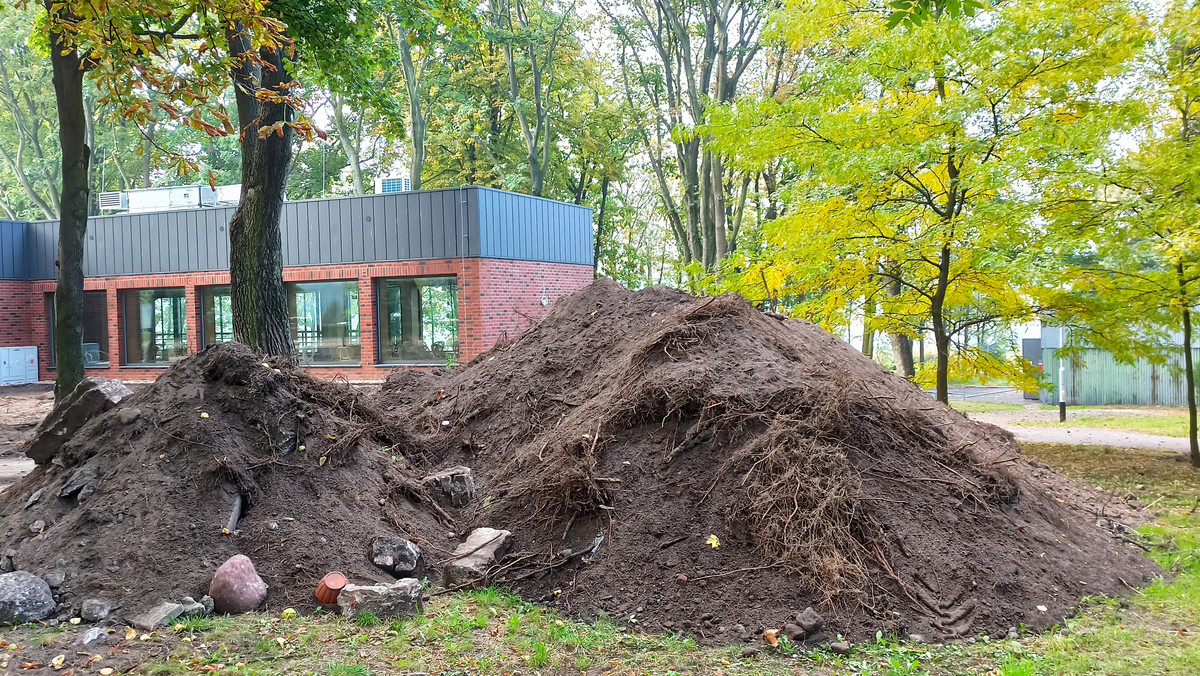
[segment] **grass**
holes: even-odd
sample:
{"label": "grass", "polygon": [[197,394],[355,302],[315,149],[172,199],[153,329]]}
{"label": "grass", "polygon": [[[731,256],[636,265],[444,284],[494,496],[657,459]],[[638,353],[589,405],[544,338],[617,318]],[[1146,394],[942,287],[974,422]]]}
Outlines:
{"label": "grass", "polygon": [[1015,411],[1022,411],[1025,407],[1019,404],[966,400],[950,400],[949,405],[956,410],[963,413],[985,413]]}
{"label": "grass", "polygon": [[1188,434],[1188,414],[1171,413],[1166,415],[1101,417],[1069,418],[1064,424],[1054,421],[1023,421],[1016,423],[1025,426],[1078,428],[1082,427],[1119,430],[1165,436],[1186,438]]}
{"label": "grass", "polygon": [[[1154,506],[1155,518],[1139,529],[1154,559],[1172,575],[1124,599],[1090,598],[1059,630],[1021,638],[938,645],[912,644],[881,634],[873,641],[855,645],[850,656],[835,656],[824,647],[766,650],[753,659],[741,658],[741,646],[699,646],[688,636],[631,634],[608,619],[586,625],[492,587],[435,597],[420,617],[397,620],[359,617],[349,620],[327,613],[303,614],[288,618],[261,613],[188,622],[155,632],[150,640],[123,642],[121,650],[105,652],[102,661],[79,674],[108,664],[123,673],[180,674],[213,671],[234,674],[324,674],[330,676],[367,676],[392,673],[506,674],[712,674],[758,676],[770,674],[910,676],[929,674],[987,674],[995,676],[1027,676],[1061,674],[1200,674],[1200,514],[1192,509],[1200,492],[1200,471],[1176,460],[1179,454],[1145,450],[1120,450],[1064,445],[1032,444],[1025,452],[1080,480],[1114,490],[1140,489],[1139,495],[1163,496]],[[61,651],[57,637],[72,637],[74,632],[24,627],[6,631],[5,640],[20,647],[4,656],[14,668],[26,661],[46,662]]]}

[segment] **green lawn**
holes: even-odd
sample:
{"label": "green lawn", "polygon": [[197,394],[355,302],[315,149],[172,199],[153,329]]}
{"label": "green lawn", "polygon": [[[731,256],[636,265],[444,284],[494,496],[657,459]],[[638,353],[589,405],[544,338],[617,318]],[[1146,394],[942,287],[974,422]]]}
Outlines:
{"label": "green lawn", "polygon": [[[986,674],[1001,676],[1076,674],[1200,674],[1200,617],[1200,516],[1193,508],[1200,493],[1200,471],[1177,461],[1178,454],[1153,451],[1130,451],[1063,445],[1028,445],[1026,452],[1085,482],[1123,491],[1139,484],[1141,496],[1164,496],[1153,506],[1157,517],[1140,530],[1155,559],[1174,574],[1123,601],[1101,598],[1087,600],[1079,614],[1054,631],[1014,639],[940,645],[909,644],[889,636],[855,646],[850,656],[834,656],[826,647],[766,649],[752,659],[741,657],[742,646],[705,647],[684,636],[631,634],[612,622],[580,623],[494,588],[435,597],[423,617],[387,623],[365,615],[351,621],[324,613],[283,618],[279,612],[194,620],[146,635],[134,634],[76,673],[94,674],[106,667],[121,673],[321,674],[331,676],[370,676],[414,672],[457,674],[613,674],[709,674],[742,675],[791,674],[851,675]],[[83,627],[24,627],[5,630],[0,670],[51,661],[59,654],[76,655],[72,647]]]}
{"label": "green lawn", "polygon": [[1071,417],[1069,409],[1068,420],[1064,423],[1053,421],[1022,421],[1015,424],[1029,426],[1052,427],[1082,427],[1110,429],[1175,437],[1188,437],[1188,417],[1186,412],[1181,414],[1175,413],[1142,417],[1136,416],[1102,417]]}
{"label": "green lawn", "polygon": [[985,413],[1011,411],[1020,411],[1024,410],[1024,406],[1016,404],[966,400],[952,400],[948,403],[951,407],[963,413]]}

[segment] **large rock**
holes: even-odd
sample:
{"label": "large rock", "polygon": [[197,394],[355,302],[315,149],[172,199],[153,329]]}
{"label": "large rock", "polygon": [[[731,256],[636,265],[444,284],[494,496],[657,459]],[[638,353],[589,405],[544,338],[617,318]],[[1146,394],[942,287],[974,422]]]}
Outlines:
{"label": "large rock", "polygon": [[448,503],[455,507],[462,507],[469,503],[475,496],[475,486],[471,469],[464,466],[455,466],[425,477],[424,482],[438,489]]}
{"label": "large rock", "polygon": [[488,569],[506,554],[510,545],[511,533],[506,530],[499,530],[485,527],[473,530],[465,541],[457,547],[450,558],[443,567],[445,583],[447,587],[471,584],[482,581]]}
{"label": "large rock", "polygon": [[363,585],[347,584],[339,594],[337,601],[343,615],[348,618],[353,618],[367,611],[380,619],[391,618],[416,617],[422,610],[422,586],[419,580],[412,578],[406,578],[390,583],[374,585]]}
{"label": "large rock", "polygon": [[23,623],[43,620],[54,612],[56,605],[49,585],[42,579],[26,571],[16,571],[0,575],[0,623]]}
{"label": "large rock", "polygon": [[171,602],[163,602],[154,607],[134,616],[128,618],[133,626],[144,631],[150,631],[167,625],[182,614],[184,609],[182,604]]}
{"label": "large rock", "polygon": [[94,377],[85,377],[68,396],[54,406],[50,413],[35,430],[33,438],[25,447],[25,454],[39,464],[46,463],[56,456],[66,442],[94,416],[117,405],[123,399],[133,393],[120,381]]}
{"label": "large rock", "polygon": [[412,542],[402,538],[376,538],[372,543],[371,555],[373,564],[399,578],[414,578],[419,579],[423,577],[425,564],[420,548]]}
{"label": "large rock", "polygon": [[256,609],[267,597],[267,585],[257,573],[251,560],[245,556],[240,554],[232,557],[220,566],[214,574],[208,592],[214,603],[215,612],[229,614],[246,612]]}

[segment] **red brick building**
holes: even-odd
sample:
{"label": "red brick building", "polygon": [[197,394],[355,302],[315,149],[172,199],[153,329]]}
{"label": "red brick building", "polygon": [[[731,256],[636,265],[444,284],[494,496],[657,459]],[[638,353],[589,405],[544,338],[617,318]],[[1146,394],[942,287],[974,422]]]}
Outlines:
{"label": "red brick building", "polygon": [[[560,296],[582,288],[592,280],[590,209],[476,186],[456,189],[286,203],[281,224],[289,311],[299,359],[319,375],[358,381],[380,380],[396,367],[443,365],[469,361],[505,336],[515,337]],[[132,381],[152,380],[169,364],[213,343],[232,339],[226,226],[232,207],[99,217],[90,219],[85,270],[84,350],[88,373]],[[0,222],[0,347],[38,346],[39,379],[53,380],[53,300],[58,222]]]}

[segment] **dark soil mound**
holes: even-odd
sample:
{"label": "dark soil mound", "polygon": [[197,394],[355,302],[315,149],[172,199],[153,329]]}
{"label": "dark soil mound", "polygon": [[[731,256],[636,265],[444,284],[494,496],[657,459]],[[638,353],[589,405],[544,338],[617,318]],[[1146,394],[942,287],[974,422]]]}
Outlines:
{"label": "dark soil mound", "polygon": [[[631,293],[608,281],[556,302],[548,316],[522,336],[452,376],[421,376],[426,397],[393,399],[445,463],[473,466],[480,496],[456,516],[463,522],[511,529],[515,548],[493,579],[515,585],[526,596],[586,617],[605,613],[649,630],[683,627],[711,640],[733,639],[738,623],[750,630],[781,626],[807,605],[817,606],[837,632],[861,639],[882,630],[921,633],[934,638],[999,632],[1020,624],[1038,628],[1060,621],[1084,595],[1118,594],[1159,570],[1094,524],[1096,518],[1062,505],[1046,483],[1034,477],[1010,436],[997,428],[969,422],[812,324],[766,317],[737,296],[700,299],[660,288]],[[419,384],[405,376],[384,389],[393,391]]]}
{"label": "dark soil mound", "polygon": [[[100,597],[122,606],[124,614],[164,601],[205,594],[214,569],[237,552],[248,555],[270,587],[268,606],[311,605],[318,580],[329,570],[341,570],[357,581],[391,579],[370,564],[366,551],[373,536],[404,534],[421,543],[447,548],[445,528],[437,522],[437,509],[419,482],[420,448],[392,417],[384,418],[367,398],[348,386],[318,380],[285,363],[269,369],[243,345],[215,346],[168,369],[157,381],[81,428],[53,463],[40,467],[0,496],[2,546],[16,550],[16,566],[41,575],[58,566],[67,576],[60,595],[76,609],[84,598]],[[235,534],[222,533],[238,495],[246,506]],[[119,419],[136,407],[141,414],[126,425]],[[26,509],[25,500],[41,488],[41,499]],[[39,535],[29,529],[35,521],[45,522]],[[69,483],[76,491],[60,495]]]}

